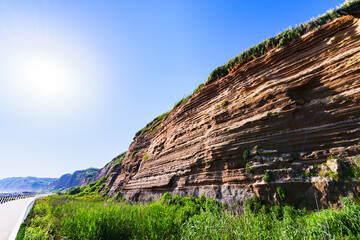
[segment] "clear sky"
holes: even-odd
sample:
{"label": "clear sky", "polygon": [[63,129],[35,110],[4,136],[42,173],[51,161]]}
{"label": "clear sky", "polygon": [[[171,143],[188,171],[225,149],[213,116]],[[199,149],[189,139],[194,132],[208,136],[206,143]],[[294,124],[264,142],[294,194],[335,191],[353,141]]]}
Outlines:
{"label": "clear sky", "polygon": [[210,72],[248,48],[290,27],[303,22],[341,4],[343,0],[304,0],[300,1],[276,0],[272,1],[188,0],[141,1],[49,0],[38,1],[28,0],[0,0],[0,178],[16,176],[57,177],[63,174],[90,167],[102,167],[114,157],[127,149],[135,133],[155,117],[171,109],[176,102],[193,91],[200,83],[205,82]]}

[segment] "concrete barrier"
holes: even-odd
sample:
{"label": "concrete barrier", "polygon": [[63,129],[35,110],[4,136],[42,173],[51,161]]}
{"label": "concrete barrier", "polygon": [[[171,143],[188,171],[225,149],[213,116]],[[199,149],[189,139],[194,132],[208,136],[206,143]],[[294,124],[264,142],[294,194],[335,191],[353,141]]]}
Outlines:
{"label": "concrete barrier", "polygon": [[[27,206],[23,211],[21,215],[15,225],[8,240],[15,240],[20,228],[21,224],[25,222],[29,213],[33,207],[34,204],[37,199],[47,196],[51,194],[40,194],[35,196],[33,195],[32,195],[34,198]],[[27,198],[31,195],[26,195],[26,196],[22,198]]]}

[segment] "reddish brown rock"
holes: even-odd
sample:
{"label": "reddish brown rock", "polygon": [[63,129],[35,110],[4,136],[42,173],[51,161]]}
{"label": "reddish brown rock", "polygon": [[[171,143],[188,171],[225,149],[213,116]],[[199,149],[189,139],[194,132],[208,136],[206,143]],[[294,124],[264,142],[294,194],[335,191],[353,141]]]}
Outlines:
{"label": "reddish brown rock", "polygon": [[[306,179],[300,175],[311,165],[325,163],[330,155],[349,161],[360,153],[360,24],[358,19],[351,16],[347,16],[338,19],[306,35],[290,46],[279,49],[275,49],[260,57],[244,64],[222,79],[208,83],[186,103],[176,108],[160,122],[157,129],[143,136],[138,136],[134,144],[129,147],[126,157],[119,167],[112,168],[107,184],[110,188],[109,195],[113,196],[120,191],[123,197],[134,200],[153,200],[165,192],[173,194],[198,196],[202,194],[226,202],[243,201],[255,194],[262,196],[265,200],[274,201],[277,186],[286,189],[288,202],[300,205],[314,199],[314,193],[319,191],[318,202],[326,206],[327,199],[326,192],[329,187],[329,179],[312,176]],[[335,198],[350,195],[355,188],[349,187],[347,183],[335,183],[341,185],[328,192],[336,194]],[[243,159],[243,152],[259,145],[259,150],[251,151],[252,173],[246,173],[245,166],[248,161]],[[272,182],[267,183],[262,180],[265,170],[272,172]]]}

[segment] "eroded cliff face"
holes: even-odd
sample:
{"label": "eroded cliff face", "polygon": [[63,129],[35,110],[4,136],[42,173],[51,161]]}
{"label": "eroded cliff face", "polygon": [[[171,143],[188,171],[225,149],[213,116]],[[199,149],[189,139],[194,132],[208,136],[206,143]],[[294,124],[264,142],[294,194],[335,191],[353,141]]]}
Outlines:
{"label": "eroded cliff face", "polygon": [[[269,201],[278,201],[277,187],[282,187],[287,193],[286,201],[296,205],[305,205],[314,204],[315,198],[320,204],[328,206],[336,203],[340,197],[356,193],[357,182],[353,179],[333,182],[327,177],[315,176],[303,177],[302,173],[312,165],[325,163],[330,155],[351,162],[360,152],[360,21],[352,16],[345,16],[336,20],[305,36],[290,46],[270,51],[265,55],[244,64],[222,79],[208,83],[186,103],[176,108],[164,118],[156,130],[136,139],[135,143],[131,145],[121,166],[112,169],[106,185],[111,188],[108,195],[113,196],[120,191],[123,197],[133,200],[153,200],[165,192],[173,194],[198,196],[202,194],[229,203],[244,200],[254,195],[258,195]],[[264,171],[271,171],[272,178],[270,182],[263,181]],[[242,153],[250,149],[250,158],[245,160]],[[246,170],[246,164],[252,160],[251,172]]]}

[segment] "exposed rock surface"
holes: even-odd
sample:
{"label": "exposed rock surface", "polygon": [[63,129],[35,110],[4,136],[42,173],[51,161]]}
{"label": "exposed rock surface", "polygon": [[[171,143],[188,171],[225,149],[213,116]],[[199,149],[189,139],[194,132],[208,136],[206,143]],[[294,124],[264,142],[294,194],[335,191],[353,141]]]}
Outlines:
{"label": "exposed rock surface", "polygon": [[70,174],[65,174],[63,175],[58,179],[47,186],[44,190],[49,192],[60,191],[71,188],[83,186],[93,181],[91,181],[91,180],[95,174],[100,170],[95,168],[94,168],[90,168],[88,169],[75,171],[74,173]]}
{"label": "exposed rock surface", "polygon": [[[358,19],[348,15],[327,24],[315,31],[305,35],[295,43],[287,47],[272,50],[263,56],[246,63],[224,78],[208,83],[186,103],[175,109],[161,121],[160,126],[146,135],[137,137],[135,143],[130,146],[122,165],[112,168],[106,186],[111,188],[108,195],[113,196],[120,191],[123,197],[133,200],[152,200],[167,191],[173,194],[198,196],[202,194],[226,202],[242,201],[256,194],[270,201],[277,201],[276,188],[281,187],[287,191],[287,202],[297,205],[315,205],[328,206],[338,201],[339,197],[352,194],[357,183],[351,180],[333,182],[328,177],[314,176],[305,177],[301,174],[312,165],[325,163],[330,155],[349,162],[360,153],[360,24]],[[265,170],[271,172],[272,178],[270,183],[263,181]],[[253,161],[250,174],[246,172],[246,162]],[[246,150],[250,150],[250,159],[245,160],[242,153]]]}
{"label": "exposed rock surface", "polygon": [[114,169],[118,169],[120,166],[121,161],[124,159],[126,152],[119,154],[118,156],[114,158],[105,166],[96,172],[93,176],[89,182],[90,183],[97,181],[106,176]]}

